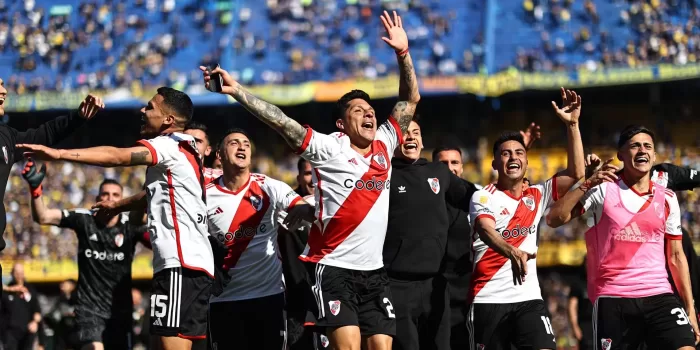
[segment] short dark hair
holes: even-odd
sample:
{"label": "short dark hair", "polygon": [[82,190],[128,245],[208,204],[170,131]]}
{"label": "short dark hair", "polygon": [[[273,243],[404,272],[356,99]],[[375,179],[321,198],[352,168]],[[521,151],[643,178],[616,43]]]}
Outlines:
{"label": "short dark hair", "polygon": [[339,99],[337,100],[336,105],[334,109],[334,114],[337,120],[343,118],[348,107],[349,102],[355,99],[361,99],[369,103],[371,102],[369,95],[365,92],[361,90],[352,90],[344,95]]}
{"label": "short dark hair", "polygon": [[308,161],[305,159],[301,157],[300,157],[297,164],[298,173],[300,174],[304,171],[305,165]]}
{"label": "short dark hair", "polygon": [[99,186],[99,191],[101,192],[104,185],[108,185],[110,184],[119,186],[121,190],[123,190],[123,186],[116,180],[107,178],[102,181],[102,182]]}
{"label": "short dark hair", "polygon": [[223,147],[225,138],[229,135],[235,133],[243,134],[244,135],[250,140],[250,136],[249,135],[244,129],[238,128],[233,128],[226,131],[223,136],[219,142],[219,143],[217,148],[220,152]]}
{"label": "short dark hair", "polygon": [[623,129],[623,130],[620,134],[618,141],[618,149],[621,148],[628,141],[637,134],[642,133],[648,134],[652,139],[653,142],[656,143],[655,138],[655,134],[649,129],[644,126],[640,125],[629,125]]}
{"label": "short dark hair", "polygon": [[206,140],[208,143],[210,140],[207,132],[208,128],[205,124],[194,121],[190,121],[185,127],[184,131],[191,130],[199,130],[205,133]]}
{"label": "short dark hair", "polygon": [[441,145],[439,146],[433,150],[432,155],[432,161],[437,163],[438,159],[438,155],[440,152],[447,151],[457,151],[460,155],[460,159],[462,156],[462,152],[460,148],[454,145]]}
{"label": "short dark hair", "polygon": [[508,141],[516,141],[520,143],[526,149],[525,143],[523,137],[520,132],[514,131],[505,131],[497,138],[493,145],[493,155],[495,156],[499,153],[499,149],[502,144]]}
{"label": "short dark hair", "polygon": [[170,108],[171,112],[175,114],[175,116],[181,119],[181,125],[186,125],[192,119],[194,107],[191,99],[186,93],[169,87],[161,87],[157,89],[157,93],[163,97],[163,103]]}

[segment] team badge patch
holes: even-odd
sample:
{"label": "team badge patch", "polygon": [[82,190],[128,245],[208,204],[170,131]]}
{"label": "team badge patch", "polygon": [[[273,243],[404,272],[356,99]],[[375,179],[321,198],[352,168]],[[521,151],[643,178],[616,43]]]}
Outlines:
{"label": "team badge patch", "polygon": [[535,201],[533,196],[531,195],[527,195],[527,196],[522,199],[522,200],[525,205],[530,211],[534,211],[535,207]]}
{"label": "team badge patch", "polygon": [[611,348],[612,340],[609,338],[602,338],[601,341],[601,349],[604,350],[610,350]]}
{"label": "team badge patch", "polygon": [[387,163],[386,158],[385,158],[383,153],[378,153],[374,158],[376,163],[383,169],[387,169]]}
{"label": "team badge patch", "polygon": [[329,344],[329,340],[325,335],[321,334],[320,333],[321,345],[324,347],[322,348],[327,348]]}
{"label": "team badge patch", "polygon": [[121,247],[123,245],[124,239],[124,235],[121,233],[120,233],[116,235],[115,236],[114,240],[117,247]]}
{"label": "team badge patch", "polygon": [[331,314],[335,316],[337,316],[339,313],[341,304],[342,303],[338,300],[334,301],[330,301],[328,302],[330,309]]}
{"label": "team badge patch", "polygon": [[440,186],[439,179],[437,178],[428,178],[427,180],[429,184],[432,191],[436,194],[438,194],[440,191]]}
{"label": "team badge patch", "polygon": [[256,211],[260,211],[262,208],[262,200],[260,197],[256,196],[251,196],[250,199],[250,201],[252,205]]}

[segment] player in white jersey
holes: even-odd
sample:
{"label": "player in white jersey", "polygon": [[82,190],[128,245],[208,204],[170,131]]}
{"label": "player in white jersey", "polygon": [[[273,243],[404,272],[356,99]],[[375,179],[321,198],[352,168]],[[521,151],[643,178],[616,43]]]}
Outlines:
{"label": "player in white jersey", "polygon": [[244,130],[235,129],[228,132],[219,146],[224,174],[206,187],[209,233],[226,246],[226,255],[223,261],[223,268],[228,271],[232,281],[224,289],[222,295],[211,297],[209,312],[210,343],[214,349],[248,349],[277,350],[286,348],[285,286],[277,241],[278,227],[278,216],[281,211],[291,211],[287,218],[305,216],[308,221],[314,221],[313,207],[304,201],[289,185],[261,174],[251,173],[251,143]]}
{"label": "player in white jersey", "polygon": [[145,185],[147,196],[138,201],[131,200],[127,206],[115,201],[108,207],[115,212],[140,210],[144,204],[148,206],[148,228],[153,249],[153,263],[154,273],[151,298],[151,334],[154,345],[167,349],[190,349],[193,339],[206,338],[206,315],[214,268],[212,249],[208,239],[200,157],[193,138],[181,132],[192,117],[193,107],[191,100],[185,93],[166,87],[160,87],[156,94],[141,111],[144,124],[141,129],[141,136],[152,138],[139,141],[138,145],[130,148],[96,147],[85,149],[59,150],[37,145],[21,145],[40,159],[65,160],[104,167],[148,165]]}
{"label": "player in white jersey", "polygon": [[412,118],[420,98],[417,81],[408,49],[408,40],[400,18],[394,11],[393,18],[386,11],[381,18],[389,37],[381,38],[396,52],[400,73],[399,100],[387,122],[378,127],[374,109],[369,105],[369,95],[356,89],[339,99],[336,125],[344,135],[339,137],[321,134],[301,125],[287,116],[278,108],[251,95],[224,70],[219,67],[211,71],[202,66],[205,83],[208,87],[213,74],[219,74],[222,81],[222,93],[230,95],[258,118],[280,133],[292,148],[298,151],[314,168],[314,175],[317,222],[310,235],[307,253],[301,257],[312,265],[311,281],[317,304],[315,325],[324,330],[335,350],[359,349],[364,338],[369,349],[390,349],[395,331],[395,317],[386,275],[382,267],[382,247],[387,227],[389,183],[392,156]]}
{"label": "player in white jersey", "polygon": [[498,173],[498,181],[474,193],[470,207],[470,220],[474,226],[474,266],[468,299],[471,304],[466,325],[470,331],[472,349],[510,349],[513,344],[518,348],[539,349],[556,349],[555,338],[540,291],[536,270],[537,235],[539,222],[545,210],[583,176],[585,171],[583,148],[578,124],[581,108],[581,101],[574,91],[561,89],[564,107],[560,110],[554,101],[553,106],[559,118],[567,125],[568,145],[568,168],[542,184],[523,186],[528,164],[526,146],[521,134],[517,132],[504,133],[494,144],[493,150],[494,156],[493,167]]}

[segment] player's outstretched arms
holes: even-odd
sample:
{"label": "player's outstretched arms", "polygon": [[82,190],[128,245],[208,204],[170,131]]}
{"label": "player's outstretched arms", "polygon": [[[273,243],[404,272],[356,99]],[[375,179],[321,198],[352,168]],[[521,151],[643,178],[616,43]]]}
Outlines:
{"label": "player's outstretched arms", "polygon": [[495,227],[495,221],[489,217],[483,217],[477,219],[474,227],[479,236],[482,241],[499,254],[511,260],[513,276],[513,281],[514,285],[522,284],[525,280],[527,273],[527,261],[536,258],[536,254],[527,253],[513,246],[505,241],[498,232]]}
{"label": "player's outstretched arms", "polygon": [[581,97],[571,90],[567,90],[561,87],[562,106],[560,109],[554,101],[551,102],[554,110],[558,117],[564,122],[567,127],[568,146],[567,153],[568,157],[567,162],[567,169],[563,172],[557,174],[557,193],[561,194],[565,193],[585,175],[584,153],[581,136],[579,128],[579,120],[581,113]]}
{"label": "player's outstretched arms", "polygon": [[144,146],[138,146],[126,148],[121,148],[106,146],[102,146],[83,149],[54,149],[46,146],[33,144],[18,144],[16,147],[25,151],[25,155],[41,160],[62,160],[91,165],[106,167],[149,165],[153,165],[153,158],[149,149]]}
{"label": "player's outstretched arms", "polygon": [[205,85],[208,89],[211,79],[211,74],[220,74],[222,78],[222,89],[221,93],[230,95],[256,117],[275,130],[282,136],[293,149],[299,149],[301,146],[306,135],[306,129],[300,124],[291,118],[287,116],[276,106],[260,99],[254,96],[233,79],[227,71],[219,67],[210,72],[205,66],[199,66],[203,73]]}
{"label": "player's outstretched arms", "polygon": [[51,225],[58,226],[60,223],[62,218],[62,214],[61,210],[52,208],[52,209],[47,208],[44,203],[42,197],[42,183],[46,173],[46,166],[44,163],[41,168],[37,168],[36,164],[33,159],[28,158],[24,165],[22,176],[29,186],[31,191],[32,198],[30,202],[32,217],[35,222],[44,225]]}
{"label": "player's outstretched arms", "polygon": [[578,205],[587,192],[604,182],[615,182],[618,178],[615,173],[619,169],[610,163],[614,160],[611,158],[604,163],[602,167],[578,187],[567,192],[566,194],[553,204],[546,218],[547,225],[554,228],[562,226],[578,216],[582,215],[584,211]]}
{"label": "player's outstretched arms", "polygon": [[[132,196],[116,201],[102,201],[93,205],[92,209],[97,211],[95,215],[98,217],[110,218],[123,212],[130,212],[143,213],[147,206],[146,190],[142,190],[142,191]],[[135,221],[136,223],[143,221],[142,219]]]}
{"label": "player's outstretched arms", "polygon": [[380,18],[389,37],[382,37],[382,40],[395,50],[397,57],[400,73],[399,100],[396,104],[393,110],[392,115],[396,120],[401,128],[402,133],[405,134],[415,113],[416,107],[420,99],[419,87],[412,60],[408,48],[408,40],[407,35],[404,29],[401,17],[393,10],[393,19],[386,10]]}

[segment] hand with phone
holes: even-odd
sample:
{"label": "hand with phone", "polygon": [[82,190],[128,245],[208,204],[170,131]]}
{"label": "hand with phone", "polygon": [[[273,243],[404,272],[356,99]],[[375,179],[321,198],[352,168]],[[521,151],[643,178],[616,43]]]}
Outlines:
{"label": "hand with phone", "polygon": [[235,81],[227,71],[223,69],[217,64],[215,68],[201,66],[199,67],[203,74],[205,86],[209,91],[225,94],[233,94],[240,85]]}

